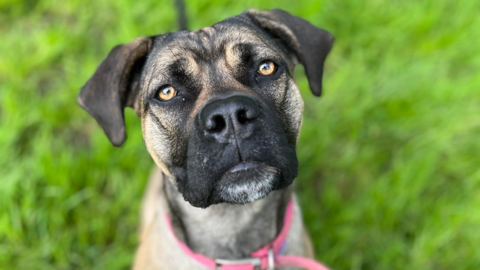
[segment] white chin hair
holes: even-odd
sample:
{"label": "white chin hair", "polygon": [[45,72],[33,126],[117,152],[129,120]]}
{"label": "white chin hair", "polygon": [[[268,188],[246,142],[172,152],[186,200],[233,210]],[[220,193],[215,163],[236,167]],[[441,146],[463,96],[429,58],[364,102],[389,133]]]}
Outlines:
{"label": "white chin hair", "polygon": [[276,170],[261,170],[263,171],[251,179],[245,179],[236,183],[231,184],[221,187],[220,192],[220,197],[226,202],[239,204],[243,204],[255,201],[263,198],[269,194],[273,189],[273,187],[276,175]]}

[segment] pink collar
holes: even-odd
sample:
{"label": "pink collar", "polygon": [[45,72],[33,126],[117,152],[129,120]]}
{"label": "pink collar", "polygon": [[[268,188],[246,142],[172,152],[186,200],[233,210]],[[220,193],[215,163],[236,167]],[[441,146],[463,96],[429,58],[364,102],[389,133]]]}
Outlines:
{"label": "pink collar", "polygon": [[207,268],[213,270],[261,270],[274,269],[275,267],[286,266],[295,266],[311,270],[329,270],[328,268],[317,262],[308,258],[293,256],[286,256],[280,255],[287,243],[286,241],[293,219],[293,202],[291,199],[287,206],[282,229],[279,234],[272,243],[268,244],[256,251],[250,254],[250,258],[235,260],[215,260],[198,253],[194,253],[187,245],[179,240],[174,234],[170,218],[167,213],[165,217],[168,227],[181,249],[190,257]]}

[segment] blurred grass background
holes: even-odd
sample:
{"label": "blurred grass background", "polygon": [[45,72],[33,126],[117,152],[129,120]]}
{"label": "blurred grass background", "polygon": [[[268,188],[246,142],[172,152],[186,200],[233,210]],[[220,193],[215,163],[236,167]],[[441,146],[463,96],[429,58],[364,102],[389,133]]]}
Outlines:
{"label": "blurred grass background", "polygon": [[[266,9],[280,7],[332,32],[337,39],[327,62],[324,97],[317,99],[310,94],[301,66],[295,72],[306,103],[304,123],[299,144],[300,174],[296,182],[308,229],[313,237],[318,259],[335,269],[364,270],[373,269],[480,269],[480,15],[479,1],[392,1],[388,0],[302,1],[204,1],[187,0],[187,10],[191,29],[198,29],[251,8]],[[129,139],[122,148],[113,148],[95,121],[75,104],[77,93],[112,47],[138,37],[177,30],[173,1],[104,1],[30,1],[0,0],[0,239],[0,269],[128,269],[134,255],[140,201],[150,169],[154,166],[143,144],[139,120],[129,108],[126,112]]]}

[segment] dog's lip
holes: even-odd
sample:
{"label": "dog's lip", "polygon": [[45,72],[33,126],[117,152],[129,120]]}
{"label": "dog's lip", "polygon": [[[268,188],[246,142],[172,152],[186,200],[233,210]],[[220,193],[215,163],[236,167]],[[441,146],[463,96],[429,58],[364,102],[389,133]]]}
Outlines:
{"label": "dog's lip", "polygon": [[239,163],[228,170],[227,173],[234,173],[242,171],[250,170],[251,169],[255,169],[261,166],[262,165],[261,163],[253,162],[242,162],[240,163]]}

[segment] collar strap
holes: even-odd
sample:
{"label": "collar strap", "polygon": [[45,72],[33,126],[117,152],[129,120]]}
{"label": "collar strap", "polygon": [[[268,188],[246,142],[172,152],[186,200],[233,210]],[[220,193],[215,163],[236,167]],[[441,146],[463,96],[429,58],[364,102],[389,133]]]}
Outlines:
{"label": "collar strap", "polygon": [[317,262],[307,258],[295,256],[286,256],[280,255],[285,247],[287,238],[293,219],[293,200],[290,200],[287,206],[282,228],[280,232],[273,242],[268,244],[256,251],[250,254],[250,258],[235,260],[224,260],[220,259],[214,260],[198,253],[194,253],[187,245],[179,240],[174,233],[170,218],[166,213],[165,218],[169,229],[177,243],[185,253],[187,255],[202,265],[211,270],[268,270],[283,266],[294,266],[312,270],[329,270],[328,268]]}

